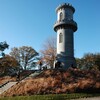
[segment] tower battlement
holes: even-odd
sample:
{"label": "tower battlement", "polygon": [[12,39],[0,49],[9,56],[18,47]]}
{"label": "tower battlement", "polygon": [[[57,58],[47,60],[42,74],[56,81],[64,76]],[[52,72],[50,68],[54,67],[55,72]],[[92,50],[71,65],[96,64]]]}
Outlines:
{"label": "tower battlement", "polygon": [[58,12],[58,10],[63,9],[69,8],[72,9],[72,10],[74,14],[75,10],[73,6],[69,3],[62,3],[64,4],[60,4],[56,9],[56,12]]}

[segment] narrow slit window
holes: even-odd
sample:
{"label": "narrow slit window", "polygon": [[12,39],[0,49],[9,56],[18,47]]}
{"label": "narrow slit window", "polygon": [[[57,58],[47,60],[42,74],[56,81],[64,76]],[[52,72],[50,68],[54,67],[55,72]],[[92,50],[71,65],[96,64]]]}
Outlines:
{"label": "narrow slit window", "polygon": [[63,13],[61,11],[60,16],[60,20],[64,19],[63,18]]}
{"label": "narrow slit window", "polygon": [[59,43],[62,43],[63,41],[63,34],[61,32],[59,35]]}

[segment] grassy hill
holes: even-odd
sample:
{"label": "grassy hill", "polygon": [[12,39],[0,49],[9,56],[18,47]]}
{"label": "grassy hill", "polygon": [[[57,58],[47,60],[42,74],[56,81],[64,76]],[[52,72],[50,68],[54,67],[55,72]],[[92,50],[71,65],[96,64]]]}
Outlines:
{"label": "grassy hill", "polygon": [[67,69],[69,70],[64,71],[66,70],[46,70],[41,73],[41,74],[34,78],[35,77],[30,77],[27,79],[19,83],[11,88],[7,91],[2,94],[1,96],[23,96],[28,95],[45,94],[56,94],[71,93],[75,93],[79,92],[78,93],[82,92],[87,93],[96,93],[96,92],[100,93],[100,71],[88,70],[72,69]]}

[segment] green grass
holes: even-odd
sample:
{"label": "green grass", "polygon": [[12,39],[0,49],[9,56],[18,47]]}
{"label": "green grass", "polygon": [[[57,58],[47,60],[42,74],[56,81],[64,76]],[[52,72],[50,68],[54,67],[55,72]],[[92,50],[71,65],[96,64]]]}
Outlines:
{"label": "green grass", "polygon": [[100,93],[96,94],[92,94],[80,93],[75,93],[73,94],[57,94],[43,95],[39,95],[25,96],[20,96],[12,97],[8,97],[0,98],[0,100],[67,100],[74,99],[87,97],[91,97],[100,96]]}

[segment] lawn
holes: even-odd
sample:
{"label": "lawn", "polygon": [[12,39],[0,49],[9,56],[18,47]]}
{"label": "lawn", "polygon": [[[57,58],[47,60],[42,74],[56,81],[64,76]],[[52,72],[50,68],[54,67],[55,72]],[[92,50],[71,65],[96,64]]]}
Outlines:
{"label": "lawn", "polygon": [[57,94],[43,95],[39,95],[25,96],[20,96],[12,97],[8,97],[0,98],[0,100],[68,100],[73,99],[82,98],[91,97],[100,96],[100,93],[91,94],[81,93],[76,93],[72,94]]}

